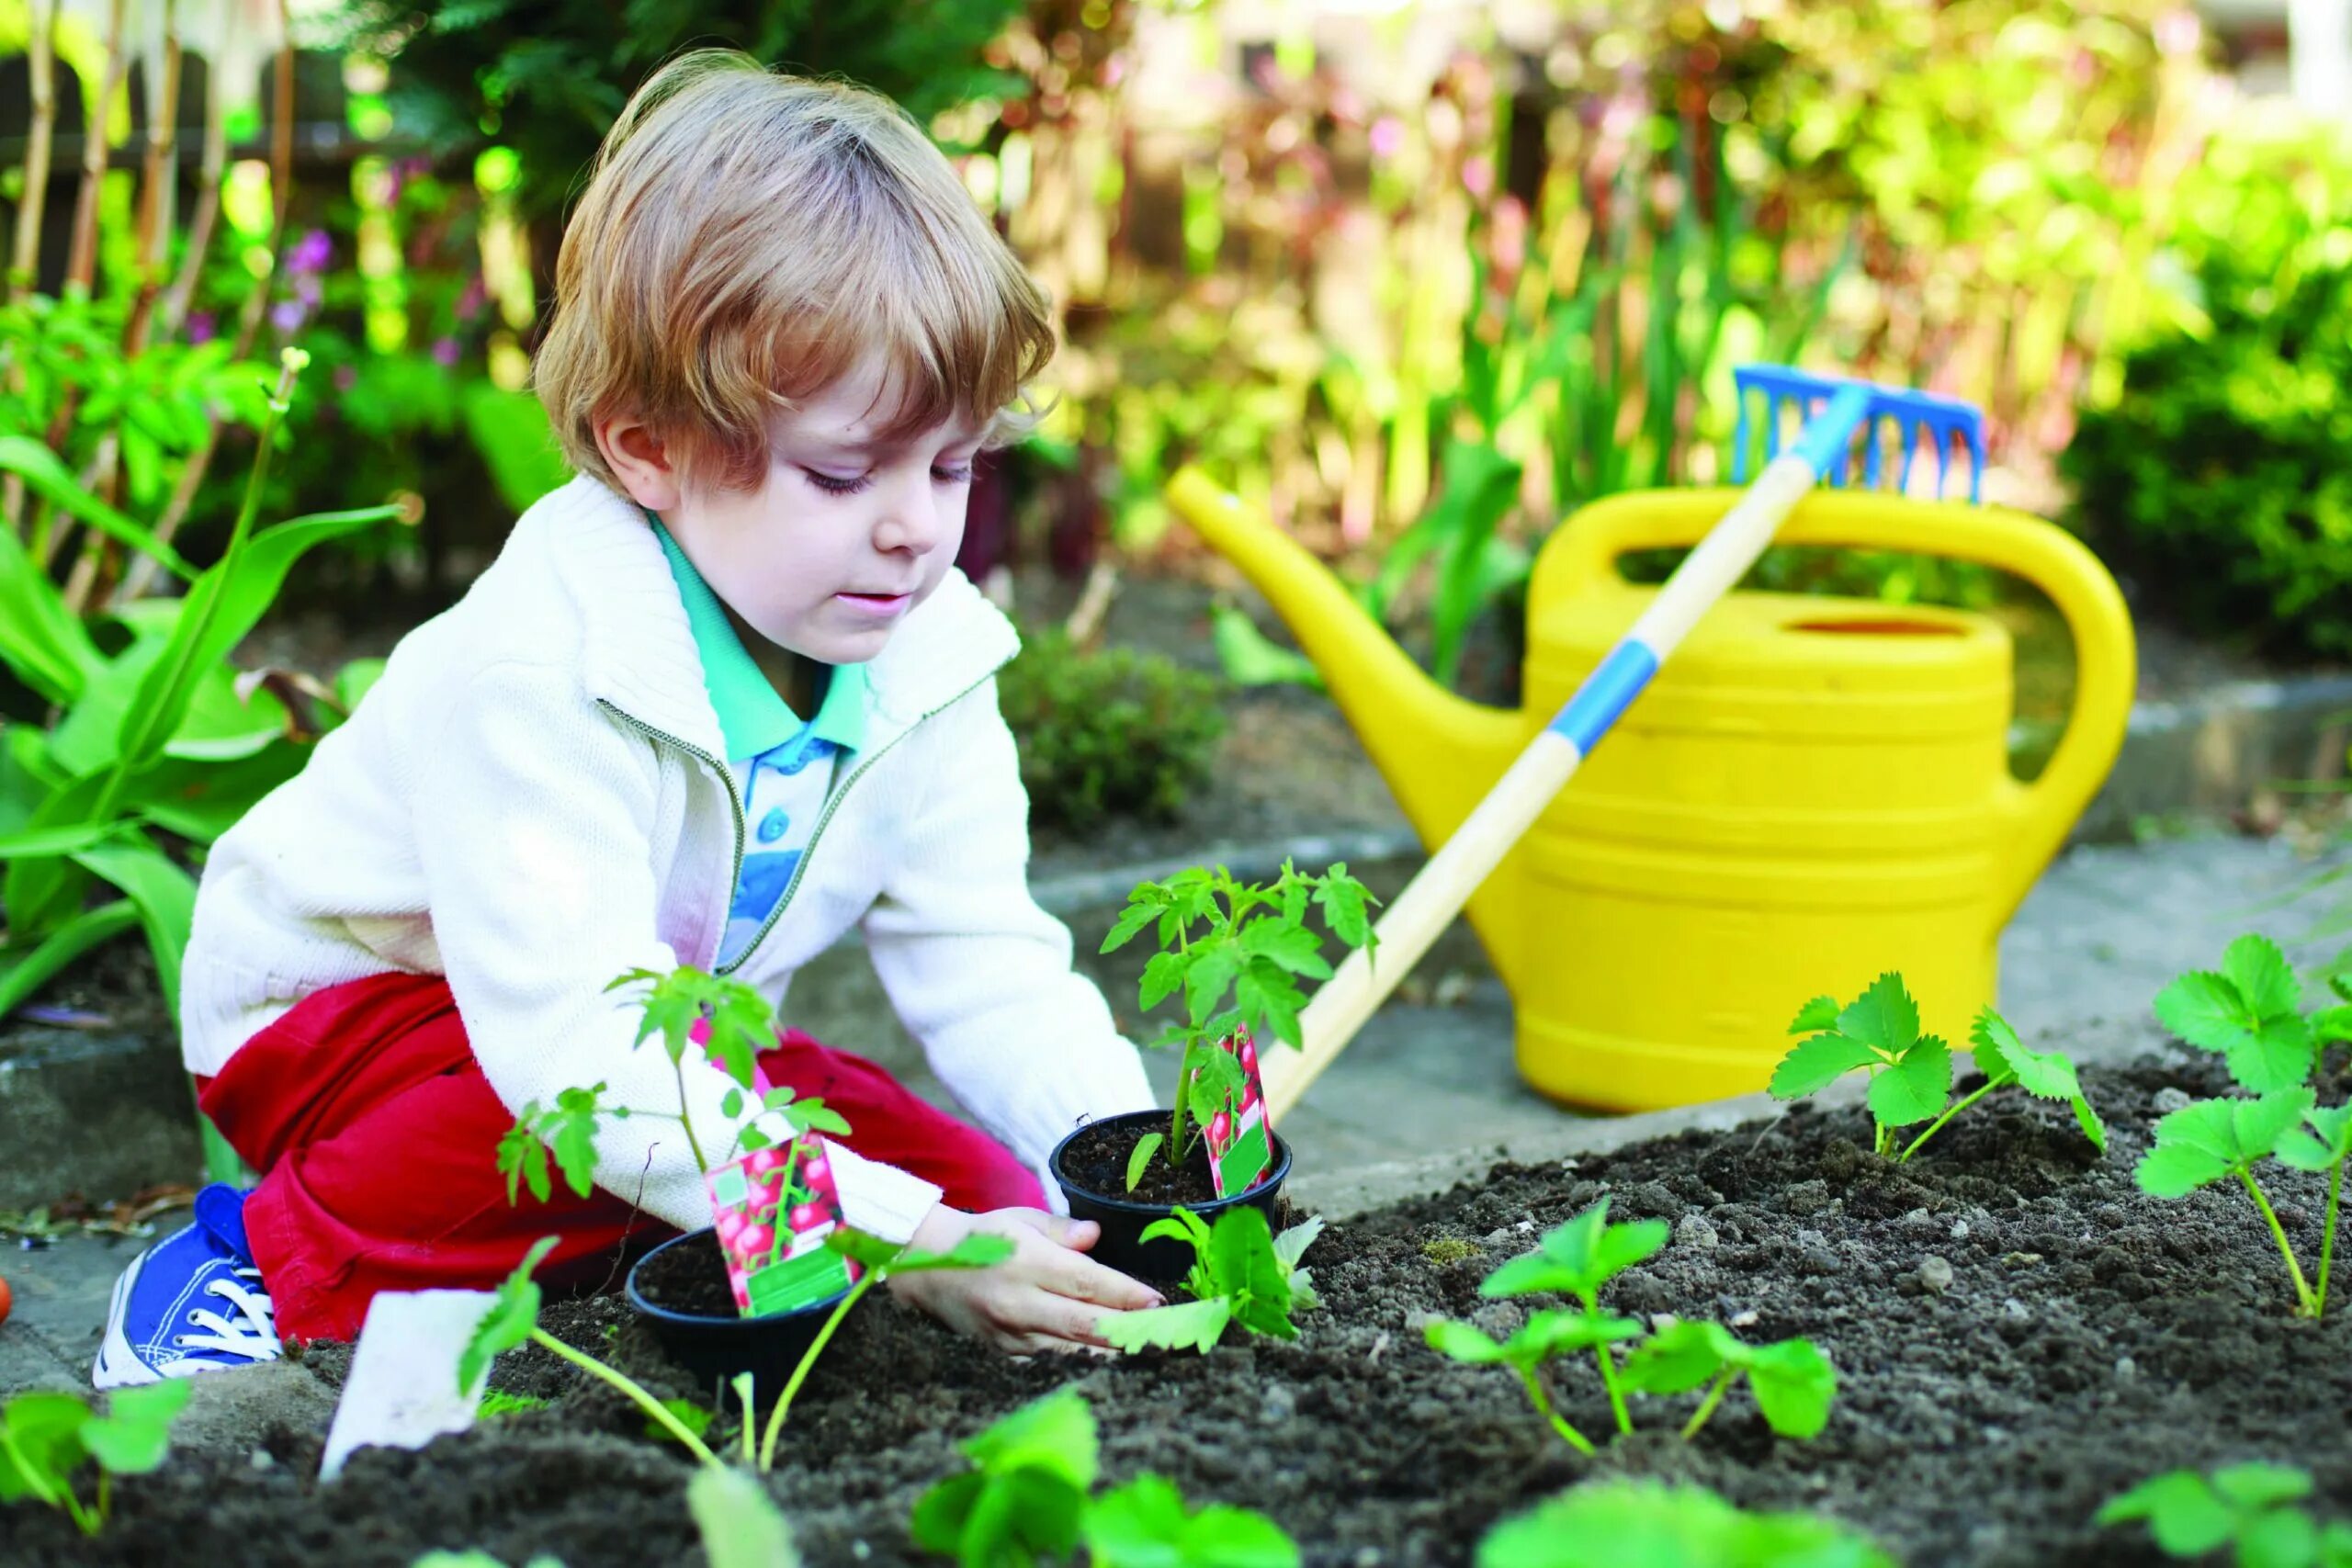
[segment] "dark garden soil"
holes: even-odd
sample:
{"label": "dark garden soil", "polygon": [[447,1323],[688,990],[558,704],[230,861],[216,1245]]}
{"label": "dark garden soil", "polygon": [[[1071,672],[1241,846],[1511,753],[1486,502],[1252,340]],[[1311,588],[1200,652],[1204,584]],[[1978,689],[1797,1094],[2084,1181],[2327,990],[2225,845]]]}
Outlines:
{"label": "dark garden soil", "polygon": [[1102,1197],[1154,1204],[1201,1204],[1217,1199],[1204,1144],[1195,1141],[1182,1167],[1171,1169],[1167,1156],[1170,1145],[1164,1139],[1149,1158],[1132,1191],[1127,1188],[1126,1170],[1134,1148],[1147,1134],[1133,1127],[1089,1127],[1071,1139],[1062,1156],[1064,1170],[1088,1192]]}
{"label": "dark garden soil", "polygon": [[[1913,1564],[2120,1564],[2151,1560],[2144,1537],[2091,1528],[2098,1503],[2157,1470],[2261,1457],[2309,1466],[2338,1510],[2352,1504],[2352,1298],[2318,1326],[2291,1317],[2285,1271],[2250,1204],[2233,1190],[2159,1204],[2129,1179],[2153,1121],[2179,1093],[2224,1087],[2199,1061],[2101,1072],[2090,1089],[2115,1134],[2109,1157],[2095,1160],[2064,1111],[2001,1098],[1950,1126],[1919,1161],[1899,1168],[1870,1155],[1860,1111],[1806,1112],[1724,1134],[1690,1134],[1555,1168],[1498,1167],[1486,1179],[1333,1227],[1308,1258],[1326,1303],[1295,1342],[1232,1341],[1212,1356],[1008,1362],[884,1300],[859,1312],[802,1394],[775,1483],[812,1563],[910,1562],[904,1521],[918,1493],[961,1464],[954,1445],[1021,1402],[1072,1381],[1092,1399],[1110,1481],[1152,1468],[1176,1478],[1188,1495],[1269,1510],[1320,1564],[1461,1563],[1494,1520],[1583,1477],[1623,1473],[1690,1478],[1752,1506],[1827,1509],[1872,1529]],[[500,1384],[557,1400],[416,1452],[367,1451],[330,1487],[312,1482],[323,1434],[279,1428],[257,1452],[188,1453],[119,1491],[116,1523],[98,1543],[79,1540],[62,1517],[23,1506],[0,1512],[0,1559],[30,1563],[403,1565],[426,1548],[482,1546],[513,1564],[545,1551],[575,1567],[700,1562],[681,1499],[688,1467],[612,1393],[531,1349],[500,1363]],[[1667,1219],[1673,1243],[1611,1289],[1620,1311],[1720,1316],[1752,1340],[1809,1335],[1835,1358],[1842,1387],[1826,1431],[1811,1444],[1774,1439],[1737,1393],[1691,1446],[1672,1435],[1691,1400],[1635,1401],[1637,1434],[1583,1461],[1532,1416],[1509,1373],[1449,1363],[1423,1347],[1419,1326],[1430,1314],[1467,1316],[1498,1336],[1521,1320],[1521,1305],[1476,1296],[1487,1271],[1604,1193],[1615,1216]],[[689,1393],[608,1294],[552,1304],[545,1321],[562,1337],[616,1358],[665,1394]],[[1590,1434],[1605,1429],[1608,1407],[1588,1360],[1555,1376],[1561,1410]],[[2318,1182],[2281,1171],[2270,1186],[2291,1233],[2315,1249]],[[312,1346],[305,1362],[332,1382],[346,1362],[344,1347]]]}

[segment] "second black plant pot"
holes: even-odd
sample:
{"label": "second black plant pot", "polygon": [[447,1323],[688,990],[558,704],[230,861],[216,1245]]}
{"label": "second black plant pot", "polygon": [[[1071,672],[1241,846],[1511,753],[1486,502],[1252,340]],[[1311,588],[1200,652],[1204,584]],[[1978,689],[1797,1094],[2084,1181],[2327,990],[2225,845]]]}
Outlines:
{"label": "second black plant pot", "polygon": [[[736,1313],[713,1228],[708,1227],[675,1237],[649,1252],[629,1269],[625,1291],[632,1309],[645,1321],[665,1353],[703,1383],[726,1388],[734,1377],[747,1371],[753,1374],[755,1400],[775,1399],[846,1291],[794,1311],[746,1317]],[[684,1279],[697,1286],[695,1303],[698,1309],[710,1293],[698,1253],[707,1254],[708,1273],[717,1280],[716,1311],[684,1310],[650,1299],[643,1287],[649,1274],[671,1286]]]}
{"label": "second black plant pot", "polygon": [[[1116,1192],[1099,1191],[1080,1183],[1065,1160],[1074,1142],[1086,1134],[1114,1135],[1132,1130],[1137,1136],[1166,1127],[1170,1112],[1157,1110],[1131,1112],[1087,1124],[1064,1138],[1049,1156],[1049,1171],[1063,1193],[1071,1219],[1096,1221],[1102,1232],[1090,1256],[1138,1280],[1159,1283],[1182,1279],[1193,1263],[1193,1250],[1183,1241],[1163,1236],[1143,1241],[1142,1231],[1181,1205],[1141,1201]],[[1269,1129],[1273,1156],[1264,1179],[1244,1191],[1182,1206],[1212,1224],[1219,1213],[1244,1204],[1260,1209],[1274,1225],[1277,1201],[1292,1166],[1292,1151],[1284,1140]]]}

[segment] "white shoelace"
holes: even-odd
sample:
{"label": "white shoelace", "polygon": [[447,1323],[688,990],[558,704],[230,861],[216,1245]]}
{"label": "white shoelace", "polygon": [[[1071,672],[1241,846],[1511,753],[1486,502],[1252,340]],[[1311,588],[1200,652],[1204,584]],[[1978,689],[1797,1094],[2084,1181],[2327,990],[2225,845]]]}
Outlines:
{"label": "white shoelace", "polygon": [[[217,1279],[207,1284],[206,1292],[230,1301],[232,1309],[227,1316],[202,1308],[190,1311],[187,1320],[209,1332],[176,1336],[174,1344],[185,1348],[214,1350],[257,1361],[277,1359],[283,1348],[274,1327],[274,1303],[260,1290],[261,1279],[258,1268],[235,1269],[234,1279]],[[250,1291],[237,1280],[250,1280],[254,1288]]]}

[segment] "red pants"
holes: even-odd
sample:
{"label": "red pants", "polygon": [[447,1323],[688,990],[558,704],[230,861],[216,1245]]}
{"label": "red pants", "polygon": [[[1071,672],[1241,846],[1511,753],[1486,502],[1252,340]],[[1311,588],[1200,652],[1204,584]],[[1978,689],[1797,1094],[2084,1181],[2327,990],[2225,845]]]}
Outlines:
{"label": "red pants", "polygon": [[[581,1200],[557,1176],[549,1201],[510,1201],[495,1163],[495,1144],[514,1121],[482,1077],[445,979],[390,973],[313,994],[240,1048],[216,1077],[199,1080],[199,1105],[262,1179],[243,1208],[249,1243],[274,1303],[278,1332],[288,1338],[356,1338],[369,1301],[378,1291],[495,1287],[541,1235],[563,1235],[537,1277],[554,1284],[611,1278],[621,1258],[675,1233],[601,1188]],[[939,1184],[948,1205],[972,1212],[1045,1204],[1036,1179],[1001,1145],[922,1101],[875,1064],[787,1031],[760,1062],[770,1079],[822,1098],[855,1128],[846,1145]]]}

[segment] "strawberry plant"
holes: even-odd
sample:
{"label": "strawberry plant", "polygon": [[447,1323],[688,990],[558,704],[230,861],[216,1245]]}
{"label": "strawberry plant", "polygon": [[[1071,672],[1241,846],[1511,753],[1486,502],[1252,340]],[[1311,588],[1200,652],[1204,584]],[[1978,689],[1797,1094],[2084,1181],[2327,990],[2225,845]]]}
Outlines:
{"label": "strawberry plant", "polygon": [[[1318,938],[1306,924],[1311,903],[1328,932],[1352,949],[1374,942],[1366,907],[1375,901],[1340,863],[1319,876],[1297,872],[1287,860],[1271,886],[1242,885],[1223,868],[1185,870],[1165,883],[1138,883],[1099,951],[1114,953],[1151,927],[1161,950],[1148,962],[1139,987],[1139,1003],[1146,1010],[1182,992],[1186,1021],[1170,1026],[1153,1044],[1182,1053],[1164,1157],[1172,1172],[1188,1154],[1187,1124],[1204,1127],[1244,1086],[1246,1066],[1222,1042],[1238,1037],[1243,1054],[1268,1038],[1298,1047],[1302,1042],[1297,1014],[1306,1003],[1297,980],[1329,977]],[[1128,1190],[1133,1190],[1151,1157],[1149,1152],[1130,1157]],[[1146,1141],[1158,1152],[1159,1134]]]}
{"label": "strawberry plant", "polygon": [[[1989,1006],[1981,1010],[1971,1030],[1974,1065],[1985,1083],[1952,1104],[1953,1069],[1950,1047],[1939,1036],[1921,1032],[1919,1012],[1898,974],[1887,973],[1854,1001],[1842,1007],[1830,996],[1816,997],[1800,1010],[1787,1032],[1807,1037],[1788,1052],[1773,1073],[1769,1090],[1776,1099],[1795,1100],[1816,1092],[1853,1071],[1868,1074],[1867,1102],[1875,1124],[1874,1151],[1905,1162],[1953,1117],[1996,1089],[2014,1084],[2032,1097],[2070,1104],[2086,1136],[2102,1154],[2106,1146],[2105,1127],[2081,1091],[2074,1063],[2058,1052],[2038,1052],[2026,1045],[2005,1018]],[[1930,1124],[1896,1152],[1896,1131],[1925,1122]]]}
{"label": "strawberry plant", "polygon": [[2109,1501],[2095,1517],[2104,1527],[2144,1520],[2159,1549],[2175,1559],[2200,1558],[2227,1546],[2239,1568],[2352,1568],[2352,1525],[2335,1521],[2320,1524],[2297,1504],[2313,1492],[2312,1476],[2299,1469],[2265,1463],[2242,1463],[2202,1474],[2184,1468],[2158,1475]]}
{"label": "strawberry plant", "polygon": [[1621,1480],[1580,1485],[1494,1528],[1479,1544],[1476,1568],[1895,1568],[1895,1560],[1862,1535],[1833,1518],[1802,1514],[1749,1514],[1702,1487]]}
{"label": "strawberry plant", "polygon": [[[699,1170],[713,1169],[688,1114],[685,1075],[688,1048],[696,1047],[732,1081],[721,1102],[722,1114],[737,1119],[751,1102],[781,1118],[791,1129],[846,1135],[851,1128],[818,1097],[800,1098],[787,1086],[759,1089],[757,1053],[776,1038],[772,1007],[758,991],[741,982],[684,965],[667,975],[637,968],[614,980],[605,989],[642,988],[638,1045],[659,1034],[679,1089],[676,1112],[605,1104],[605,1083],[560,1090],[551,1106],[530,1100],[497,1145],[497,1168],[507,1179],[510,1203],[526,1185],[537,1201],[546,1201],[551,1191],[549,1153],[571,1190],[581,1198],[590,1194],[597,1158],[594,1140],[599,1120],[651,1116],[678,1122]],[[755,1122],[743,1124],[718,1164],[731,1160],[739,1149],[757,1152],[779,1142]]]}
{"label": "strawberry plant", "polygon": [[1212,1226],[1182,1206],[1141,1233],[1146,1240],[1164,1235],[1185,1241],[1194,1249],[1194,1260],[1183,1284],[1195,1299],[1158,1307],[1104,1314],[1100,1321],[1101,1335],[1113,1346],[1132,1354],[1148,1348],[1212,1351],[1230,1323],[1253,1333],[1288,1340],[1298,1337],[1292,1314],[1317,1306],[1310,1271],[1296,1265],[1324,1226],[1317,1217],[1274,1236],[1262,1212],[1245,1205],[1226,1210]]}
{"label": "strawberry plant", "polygon": [[[167,1451],[170,1428],[193,1391],[187,1379],[168,1379],[158,1383],[119,1389],[111,1395],[106,1415],[97,1415],[75,1393],[42,1391],[20,1394],[0,1408],[0,1504],[27,1498],[66,1512],[86,1536],[101,1531],[110,1511],[112,1480],[117,1476],[149,1473],[159,1467]],[[85,1461],[95,1461],[98,1472],[93,1502],[85,1505],[76,1493],[75,1475]]]}
{"label": "strawberry plant", "polygon": [[1272,1520],[1247,1509],[1213,1506],[1192,1509],[1174,1483],[1148,1472],[1113,1491],[1094,1495],[1099,1471],[1098,1435],[1091,1411],[1081,1394],[1065,1389],[1013,1412],[961,1445],[974,1469],[934,1483],[915,1504],[910,1532],[922,1550],[956,1557],[969,1568],[1005,1568],[1065,1560],[1082,1542],[1094,1568],[1297,1568],[1297,1548]]}
{"label": "strawberry plant", "polygon": [[[1709,1390],[1681,1432],[1686,1440],[1695,1436],[1719,1405],[1733,1381],[1745,1374],[1769,1427],[1783,1437],[1812,1438],[1823,1428],[1837,1387],[1834,1368],[1811,1341],[1793,1339],[1751,1348],[1718,1324],[1671,1322],[1645,1339],[1642,1323],[1601,1309],[1599,1294],[1610,1279],[1658,1252],[1668,1234],[1662,1221],[1611,1224],[1605,1196],[1589,1210],[1541,1236],[1536,1252],[1505,1262],[1482,1283],[1479,1293],[1493,1298],[1555,1292],[1576,1297],[1579,1310],[1537,1309],[1510,1338],[1499,1343],[1469,1323],[1442,1319],[1429,1324],[1424,1335],[1433,1349],[1467,1364],[1504,1364],[1518,1375],[1534,1408],[1571,1447],[1589,1457],[1596,1452],[1593,1442],[1554,1409],[1543,1380],[1543,1367],[1555,1357],[1591,1349],[1620,1434],[1633,1431],[1626,1393],[1674,1394],[1707,1385]],[[1621,1367],[1614,1346],[1643,1339]]]}
{"label": "strawberry plant", "polygon": [[[2352,1106],[2321,1107],[2310,1083],[2327,1043],[2352,1039],[2352,1005],[2338,1004],[2304,1015],[2300,983],[2275,943],[2251,933],[2230,943],[2220,972],[2193,972],[2178,977],[2155,998],[2158,1018],[2191,1045],[2222,1055],[2233,1079],[2253,1095],[2191,1102],[2156,1122],[2154,1145],[2135,1168],[2135,1181],[2154,1197],[2176,1200],[2216,1182],[2234,1179],[2267,1225],[2290,1273],[2300,1315],[2320,1318],[2327,1302],[2346,1162],[2352,1154]],[[2329,1179],[2315,1284],[2309,1279],[2256,1170],[2267,1158]],[[2352,998],[2352,980],[2338,975],[2329,982],[2340,998]]]}

